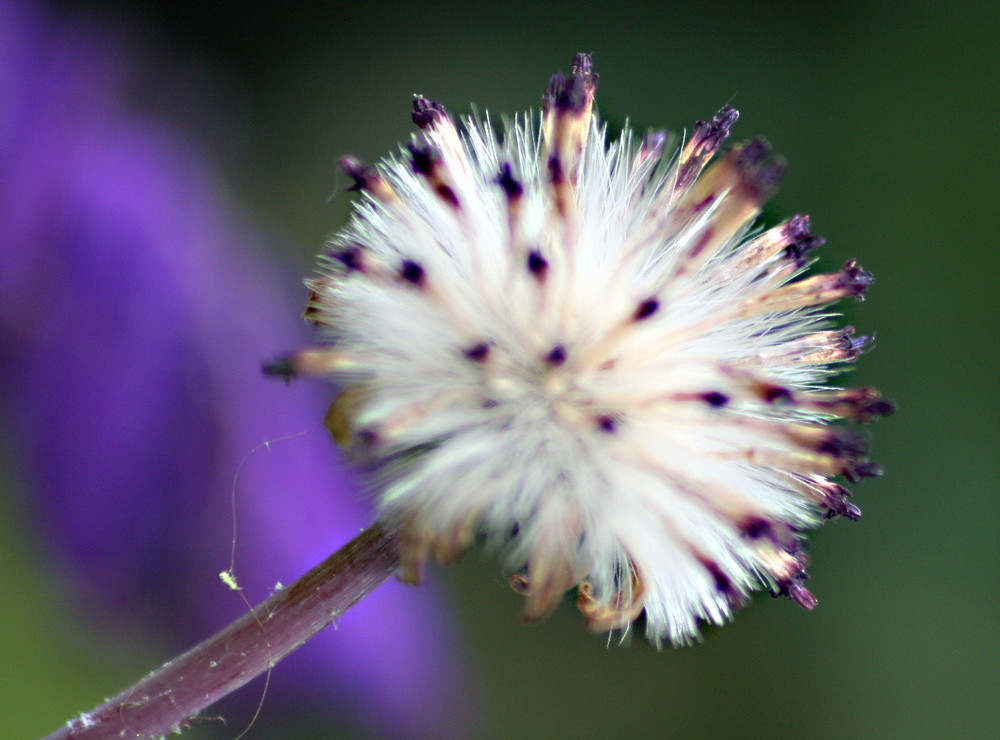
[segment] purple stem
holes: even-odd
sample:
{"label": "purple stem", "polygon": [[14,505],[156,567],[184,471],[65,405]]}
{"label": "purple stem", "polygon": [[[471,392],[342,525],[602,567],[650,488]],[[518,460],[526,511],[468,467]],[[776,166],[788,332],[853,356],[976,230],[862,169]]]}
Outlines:
{"label": "purple stem", "polygon": [[253,610],[201,644],[169,662],[128,689],[88,713],[70,721],[46,740],[120,737],[159,737],[184,727],[189,718],[272,667],[381,585],[396,571],[399,561],[397,534],[378,524],[370,527],[288,587],[278,591]]}

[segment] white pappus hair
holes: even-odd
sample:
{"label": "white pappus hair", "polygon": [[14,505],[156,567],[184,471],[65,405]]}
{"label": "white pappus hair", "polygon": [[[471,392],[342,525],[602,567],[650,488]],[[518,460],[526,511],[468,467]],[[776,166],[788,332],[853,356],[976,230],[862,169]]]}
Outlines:
{"label": "white pappus hair", "polygon": [[721,150],[739,114],[728,105],[676,147],[665,133],[638,137],[626,129],[612,145],[593,112],[597,79],[587,55],[579,54],[569,76],[554,76],[543,98],[543,113],[505,121],[498,141],[488,115],[455,123],[441,105],[416,97],[413,118],[421,130],[407,149],[370,168],[348,157],[343,163],[362,195],[347,226],[331,239],[306,313],[320,328],[322,343],[289,357],[284,372],[327,377],[342,389],[327,422],[350,455],[372,467],[380,517],[402,531],[403,576],[416,582],[429,555],[445,562],[465,552],[480,534],[500,552],[513,586],[526,596],[525,618],[542,619],[576,586],[579,607],[594,631],[625,629],[643,612],[649,638],[685,644],[697,636],[699,620],[720,625],[754,590],[765,587],[811,609],[802,532],[831,515],[860,516],[838,476],[851,481],[880,472],[866,457],[864,439],[837,420],[868,421],[892,410],[873,388],[841,389],[826,383],[835,370],[855,360],[869,341],[833,324],[830,303],[864,293],[872,278],[851,260],[838,273],[807,275],[811,251],[822,244],[801,215],[766,229],[754,226],[784,167],[760,138]]}

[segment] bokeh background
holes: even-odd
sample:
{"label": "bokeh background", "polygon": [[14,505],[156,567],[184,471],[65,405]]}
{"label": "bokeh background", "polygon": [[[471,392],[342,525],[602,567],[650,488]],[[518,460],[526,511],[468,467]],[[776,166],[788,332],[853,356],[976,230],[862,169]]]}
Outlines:
{"label": "bokeh background", "polygon": [[[30,36],[37,61],[69,53],[65,87],[161,142],[161,164],[196,162],[161,181],[187,193],[188,201],[114,180],[112,186],[168,209],[162,220],[186,224],[198,203],[224,212],[226,247],[201,294],[186,284],[198,261],[184,262],[167,286],[191,292],[216,329],[195,352],[204,359],[224,344],[222,364],[243,379],[228,411],[209,394],[185,401],[197,411],[170,422],[184,430],[183,441],[161,439],[163,418],[124,402],[109,435],[152,436],[181,468],[212,464],[211,477],[189,471],[168,483],[209,489],[183,492],[183,505],[164,504],[164,460],[101,506],[107,518],[87,515],[109,486],[93,477],[114,473],[131,453],[102,440],[86,406],[34,412],[34,405],[74,396],[65,380],[88,355],[71,341],[82,331],[105,361],[122,347],[102,344],[87,292],[51,264],[2,276],[0,451],[0,736],[35,738],[108,696],[245,607],[215,579],[229,563],[232,481],[246,453],[265,440],[304,433],[251,455],[235,488],[241,514],[237,566],[249,569],[252,600],[277,580],[288,580],[367,521],[318,427],[326,392],[255,383],[260,356],[295,348],[304,336],[295,315],[301,284],[326,236],[344,221],[349,201],[334,163],[345,152],[373,161],[410,135],[409,100],[418,91],[457,111],[516,112],[536,105],[550,73],[565,70],[574,51],[590,51],[601,78],[598,100],[605,118],[646,126],[686,128],[728,102],[742,111],[736,136],[766,135],[791,166],[773,207],[784,216],[806,211],[826,240],[821,265],[833,268],[854,255],[877,276],[867,302],[843,308],[861,333],[876,332],[877,347],[854,372],[854,384],[877,384],[900,408],[874,429],[873,453],[888,473],[856,488],[861,522],[834,521],[813,536],[812,589],[821,602],[813,614],[763,594],[727,628],[708,630],[699,647],[658,652],[640,638],[624,649],[588,634],[571,605],[532,629],[518,624],[519,602],[492,564],[474,556],[441,572],[425,594],[390,585],[391,596],[302,650],[308,656],[275,671],[251,738],[438,737],[500,738],[661,737],[994,737],[1000,726],[1000,464],[998,460],[998,146],[1000,6],[993,2],[907,2],[422,3],[133,2],[5,3],[0,6],[3,106],[10,111],[21,80],[45,65],[11,53]],[[130,285],[132,272],[117,263],[102,269],[102,242],[71,228],[59,236],[58,268],[89,248],[102,294]],[[263,688],[255,681],[237,698],[187,732],[194,738],[235,737],[250,720]],[[93,130],[69,117],[32,150],[58,181],[61,150],[90,151]],[[11,150],[27,151],[4,116],[0,206],[22,215],[24,184],[11,180]],[[151,349],[141,343],[97,368],[109,385]],[[71,38],[109,52],[112,68],[73,63]],[[156,304],[141,332],[149,344],[175,318]],[[208,362],[184,383],[206,378],[226,389],[226,372]],[[9,230],[0,249],[10,257],[34,249]],[[238,412],[257,398],[266,410],[247,422]],[[246,422],[246,431],[219,444],[219,429]],[[328,484],[343,503],[331,510],[321,502]],[[36,347],[40,313],[53,341]],[[42,110],[33,97],[23,104],[22,121]],[[247,338],[257,320],[267,326],[266,340]],[[339,644],[360,639],[364,649],[346,656]],[[100,466],[103,449],[124,457]],[[139,515],[157,506],[152,525]],[[310,465],[312,479],[291,471]]]}

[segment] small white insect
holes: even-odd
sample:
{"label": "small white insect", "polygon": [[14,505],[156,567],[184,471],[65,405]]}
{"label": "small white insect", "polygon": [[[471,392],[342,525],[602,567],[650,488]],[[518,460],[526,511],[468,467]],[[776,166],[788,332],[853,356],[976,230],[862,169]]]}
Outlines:
{"label": "small white insect", "polygon": [[407,149],[369,169],[351,158],[343,162],[363,195],[348,226],[332,238],[306,314],[320,327],[323,344],[290,357],[285,372],[324,376],[343,389],[327,421],[340,442],[374,470],[380,517],[402,529],[404,578],[416,582],[427,559],[454,560],[480,536],[499,550],[530,621],[545,617],[574,586],[586,621],[596,631],[626,629],[643,611],[649,639],[684,644],[697,636],[699,620],[720,625],[753,590],[765,587],[811,609],[816,600],[802,584],[807,564],[801,533],[831,515],[860,516],[837,477],[853,481],[880,471],[865,459],[864,439],[833,420],[867,421],[892,410],[873,389],[839,390],[823,382],[862,352],[869,339],[832,326],[829,303],[864,293],[872,278],[852,260],[836,273],[804,277],[811,251],[822,244],[802,215],[763,231],[752,227],[785,168],[762,140],[748,141],[716,156],[739,114],[727,105],[674,150],[663,133],[638,138],[628,129],[612,144],[592,113],[597,80],[588,55],[578,54],[568,77],[554,76],[543,98],[543,113],[504,121],[499,142],[488,116],[454,123],[442,106],[417,96],[412,117],[421,130]]}

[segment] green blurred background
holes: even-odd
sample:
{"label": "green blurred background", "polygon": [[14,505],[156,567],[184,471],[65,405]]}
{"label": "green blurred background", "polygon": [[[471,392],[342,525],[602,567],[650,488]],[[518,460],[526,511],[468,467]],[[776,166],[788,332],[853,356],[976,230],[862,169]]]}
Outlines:
{"label": "green blurred background", "polygon": [[[645,126],[689,127],[728,101],[742,111],[737,137],[765,134],[791,165],[774,206],[785,215],[806,211],[828,243],[820,257],[827,268],[854,256],[878,278],[867,302],[844,309],[861,333],[877,333],[877,350],[863,358],[852,382],[878,385],[900,410],[875,428],[873,452],[888,474],[858,487],[855,498],[866,514],[858,524],[836,520],[813,536],[812,589],[821,602],[814,614],[764,595],[725,629],[708,631],[700,647],[659,652],[639,638],[624,650],[588,633],[569,605],[540,627],[518,624],[519,602],[492,564],[472,556],[444,572],[485,697],[481,737],[1000,737],[1000,536],[1000,464],[997,460],[998,249],[996,112],[1000,111],[1000,4],[729,2],[709,3],[396,3],[192,2],[72,3],[66,8],[105,19],[148,47],[169,73],[202,80],[212,111],[173,106],[176,122],[198,136],[234,191],[266,226],[302,249],[281,255],[305,275],[326,235],[344,221],[348,200],[334,163],[344,152],[375,160],[410,134],[409,99],[417,91],[463,113],[471,100],[481,109],[512,113],[535,105],[551,72],[565,70],[574,51],[590,51],[601,77],[599,103],[606,116]],[[30,739],[92,704],[96,693],[113,694],[164,658],[151,647],[132,646],[116,655],[87,648],[62,609],[21,520],[16,495],[0,508],[0,561],[3,565],[0,720],[4,737]]]}

